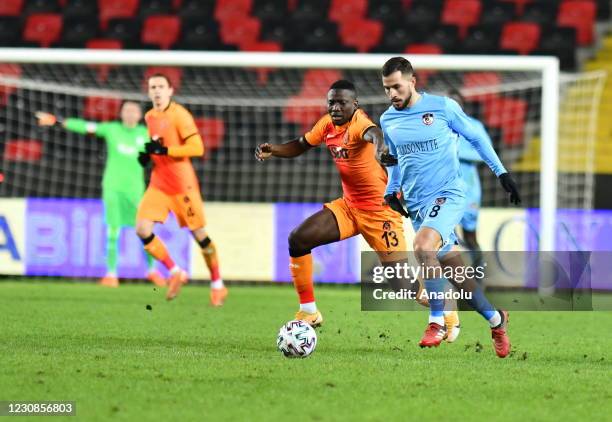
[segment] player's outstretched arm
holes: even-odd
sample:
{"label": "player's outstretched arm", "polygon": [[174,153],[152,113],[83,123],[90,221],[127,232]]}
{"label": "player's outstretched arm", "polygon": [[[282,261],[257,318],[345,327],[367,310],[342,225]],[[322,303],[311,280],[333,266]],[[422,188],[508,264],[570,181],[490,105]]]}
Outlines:
{"label": "player's outstretched arm", "polygon": [[86,134],[92,134],[103,135],[101,130],[103,125],[94,122],[90,122],[79,118],[66,118],[64,119],[51,113],[42,111],[38,111],[34,114],[38,121],[38,125],[41,126],[48,127],[56,125],[60,125],[68,131],[74,132],[85,135]]}
{"label": "player's outstretched arm", "polygon": [[271,157],[292,158],[300,155],[313,147],[307,142],[303,136],[299,138],[283,144],[276,144],[264,143],[257,146],[255,152],[255,158],[259,161],[263,161]]}

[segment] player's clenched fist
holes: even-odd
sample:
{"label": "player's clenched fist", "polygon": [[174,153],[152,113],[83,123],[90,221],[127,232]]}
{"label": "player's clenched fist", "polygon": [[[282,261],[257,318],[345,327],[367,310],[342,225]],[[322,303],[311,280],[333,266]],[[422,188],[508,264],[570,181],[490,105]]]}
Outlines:
{"label": "player's clenched fist", "polygon": [[257,146],[255,152],[255,158],[259,161],[263,161],[267,159],[272,156],[272,145],[268,143],[264,143]]}
{"label": "player's clenched fist", "polygon": [[162,138],[155,137],[145,144],[145,151],[147,154],[160,155],[167,155],[168,153],[168,148],[162,145],[161,140],[162,142]]}
{"label": "player's clenched fist", "polygon": [[41,111],[37,111],[35,114],[36,119],[37,118],[39,127],[40,126],[52,126],[56,124],[58,120],[56,116],[50,113],[45,112]]}

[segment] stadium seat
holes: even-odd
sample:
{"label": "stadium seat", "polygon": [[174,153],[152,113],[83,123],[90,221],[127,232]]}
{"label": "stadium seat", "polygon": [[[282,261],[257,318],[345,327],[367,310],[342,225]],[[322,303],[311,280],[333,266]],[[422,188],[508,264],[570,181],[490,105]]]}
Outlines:
{"label": "stadium seat", "polygon": [[576,29],[569,27],[563,27],[561,28],[555,28],[546,32],[542,35],[538,49],[534,50],[532,54],[537,55],[553,55],[559,57],[561,69],[565,71],[576,71]]}
{"label": "stadium seat", "polygon": [[461,40],[467,35],[469,27],[476,25],[480,18],[482,7],[480,0],[446,0],[441,17],[441,23],[448,25],[454,25],[458,27]]}
{"label": "stadium seat", "polygon": [[111,19],[124,18],[130,18],[134,17],[138,8],[139,0],[98,0],[99,18],[101,23],[101,27],[103,30],[107,29],[107,24]]}
{"label": "stadium seat", "polygon": [[261,40],[267,41],[271,41],[279,43],[283,46],[286,45],[290,45],[295,35],[294,30],[282,20],[276,20],[278,21],[263,22],[262,27],[262,31],[260,37]]}
{"label": "stadium seat", "polygon": [[610,19],[611,15],[611,5],[609,0],[597,0],[597,20],[600,21],[605,21]]}
{"label": "stadium seat", "polygon": [[319,22],[327,20],[327,17],[330,5],[329,4],[329,0],[299,0],[291,15],[291,19],[294,21],[311,22],[315,21]]}
{"label": "stadium seat", "polygon": [[[463,75],[463,88],[466,89],[484,87],[495,87],[501,84],[502,80],[500,74],[496,72],[468,72]],[[468,96],[471,101],[485,102],[493,98],[500,96],[496,93],[487,93],[485,94],[474,94]]]}
{"label": "stadium seat", "polygon": [[541,3],[532,3],[527,5],[521,18],[522,21],[536,23],[543,27],[553,26],[558,12],[558,4],[549,2],[543,2]]}
{"label": "stadium seat", "polygon": [[480,21],[478,24],[482,26],[494,26],[501,27],[502,25],[515,19],[515,9],[513,5],[509,3],[497,2],[489,2],[485,1],[483,4],[483,8]]}
{"label": "stadium seat", "polygon": [[210,153],[221,147],[222,147],[225,134],[225,125],[223,120],[218,118],[212,118],[200,117],[194,119],[196,125],[203,140],[205,148],[205,153],[203,157],[205,160],[210,158]]}
{"label": "stadium seat", "polygon": [[214,11],[214,17],[217,21],[222,22],[229,19],[242,18],[249,16],[252,8],[252,0],[217,0]]}
{"label": "stadium seat", "polygon": [[458,27],[450,25],[441,25],[435,28],[424,37],[422,42],[428,44],[434,44],[439,46],[443,51],[447,53],[451,53],[455,52],[457,44],[459,40],[458,33]]}
{"label": "stadium seat", "polygon": [[399,53],[405,50],[405,48],[408,44],[421,41],[415,31],[410,31],[403,23],[395,27],[385,28],[383,35],[382,40],[373,50],[373,52],[386,53]]}
{"label": "stadium seat", "polygon": [[97,17],[78,17],[76,18],[70,18],[64,21],[62,33],[59,41],[54,45],[63,47],[82,48],[87,40],[91,39],[97,36],[98,32]]}
{"label": "stadium seat", "polygon": [[485,124],[494,128],[501,128],[503,142],[508,146],[514,146],[521,145],[524,140],[524,129],[528,106],[526,100],[500,97],[498,98],[492,98],[485,102],[484,115]]}
{"label": "stadium seat", "polygon": [[404,13],[404,6],[401,0],[385,0],[384,2],[370,1],[369,4],[367,16],[372,19],[382,21],[385,27],[397,25],[403,19]]}
{"label": "stadium seat", "polygon": [[132,48],[139,43],[141,28],[140,22],[130,18],[117,18],[108,21],[107,28],[104,34],[105,38],[120,40],[125,48]]}
{"label": "stadium seat", "polygon": [[342,0],[331,0],[328,16],[329,20],[336,22],[340,25],[344,20],[353,20],[357,18],[363,19],[366,15],[368,7],[368,0],[354,0],[350,1]]}
{"label": "stadium seat", "polygon": [[140,17],[145,17],[155,15],[165,15],[173,13],[173,9],[172,0],[140,0],[139,13]]}
{"label": "stadium seat", "polygon": [[[123,48],[123,44],[120,40],[110,39],[95,38],[88,40],[85,44],[85,48],[94,49],[113,49],[115,50]],[[110,70],[116,67],[115,65],[109,65],[102,64],[98,65],[90,65],[88,66],[96,71],[96,80],[101,83],[103,83],[107,81]]]}
{"label": "stadium seat", "polygon": [[500,41],[500,48],[511,51],[517,52],[518,54],[525,55],[536,49],[539,43],[540,35],[540,26],[534,23],[524,22],[511,22],[506,24],[505,24],[502,30]]}
{"label": "stadium seat", "polygon": [[43,148],[42,144],[39,140],[27,139],[11,139],[6,142],[4,149],[4,160],[9,161],[24,161],[33,162],[41,160]]}
{"label": "stadium seat", "polygon": [[141,42],[144,44],[154,45],[163,50],[167,50],[178,40],[181,27],[181,22],[178,16],[172,15],[152,15],[154,16],[149,16],[145,19],[141,35]]}
{"label": "stadium seat", "polygon": [[97,121],[106,121],[115,119],[118,117],[122,100],[118,98],[89,96],[85,98],[83,113],[84,118]]}
{"label": "stadium seat", "polygon": [[22,15],[41,14],[59,13],[61,9],[57,0],[29,0],[24,3],[24,7],[22,10]]}
{"label": "stadium seat", "polygon": [[283,20],[289,15],[287,1],[283,0],[255,0],[253,8],[253,15],[266,23],[266,24],[271,21],[278,21]]}
{"label": "stadium seat", "polygon": [[316,21],[306,22],[293,20],[287,23],[290,31],[292,27],[296,34],[304,34],[300,36],[296,35],[289,43],[284,45],[284,50],[292,51],[321,52],[337,51],[341,50],[338,46],[342,46],[339,38],[337,26],[335,23],[327,21]]}
{"label": "stadium seat", "polygon": [[264,52],[278,52],[282,51],[282,47],[279,43],[271,41],[263,41],[253,40],[255,41],[246,42],[241,45],[241,50],[246,51],[257,52],[255,51]]}
{"label": "stadium seat", "polygon": [[86,0],[68,0],[65,5],[63,11],[64,19],[69,20],[67,19],[80,17],[89,18],[98,16],[98,9],[96,1]]}
{"label": "stadium seat", "polygon": [[204,2],[200,0],[184,0],[178,9],[178,15],[183,19],[188,19],[209,21],[213,21],[214,15],[215,3],[206,1]]}
{"label": "stadium seat", "polygon": [[433,1],[425,1],[413,2],[411,8],[406,12],[403,22],[407,30],[416,34],[427,34],[440,23],[440,18],[441,2],[431,0]]}
{"label": "stadium seat", "polygon": [[147,85],[148,79],[152,74],[160,73],[166,75],[169,79],[174,89],[175,94],[180,90],[182,82],[182,78],[183,72],[182,68],[177,67],[163,66],[152,66],[154,67],[149,67],[145,70],[143,80],[143,88],[146,93],[148,88]]}
{"label": "stadium seat", "polygon": [[578,45],[583,46],[592,44],[594,39],[594,27],[596,15],[596,5],[593,1],[579,0],[565,0],[560,4],[557,19],[558,26],[565,27],[574,27],[577,31],[577,39]]}
{"label": "stadium seat", "polygon": [[258,39],[261,31],[261,23],[258,19],[248,16],[242,17],[234,16],[236,17],[228,18],[220,22],[220,35],[221,41],[225,44],[234,45],[239,47],[244,43],[249,43]]}
{"label": "stadium seat", "polygon": [[364,53],[369,51],[380,42],[383,30],[382,24],[380,22],[372,20],[368,20],[359,17],[351,19],[345,19],[341,21],[338,32],[341,42],[346,46],[355,48],[359,53]]}
{"label": "stadium seat", "polygon": [[472,27],[469,31],[467,36],[461,43],[459,50],[460,53],[465,54],[493,54],[497,52],[499,47],[499,40],[500,32],[499,27],[495,26],[484,25],[480,26]]}
{"label": "stadium seat", "polygon": [[4,0],[0,2],[0,16],[4,17],[7,16],[12,16],[19,17],[23,9],[24,0]]}
{"label": "stadium seat", "polygon": [[[278,52],[282,51],[282,46],[280,43],[272,41],[250,41],[252,42],[243,43],[240,48],[242,51],[253,52]],[[269,72],[270,73],[276,70],[273,68],[269,68],[259,67],[254,69],[257,74],[257,80],[258,84],[262,86],[267,84]]]}
{"label": "stadium seat", "polygon": [[[442,54],[443,52],[442,48],[438,45],[434,44],[415,43],[409,45],[405,48],[404,53],[411,54]],[[423,71],[419,71],[419,75],[421,75]]]}
{"label": "stadium seat", "polygon": [[[303,131],[309,130],[312,126],[321,116],[326,111],[323,99],[332,83],[342,78],[342,73],[336,70],[318,69],[316,70],[307,70],[304,74],[300,92],[290,97],[283,111],[283,119],[288,122],[300,125]],[[321,100],[321,105],[316,104],[311,106],[313,100]]]}
{"label": "stadium seat", "polygon": [[5,16],[0,16],[0,46],[10,46],[14,47],[18,46],[21,42],[22,25],[22,21],[19,17],[13,16],[3,17]]}
{"label": "stadium seat", "polygon": [[48,47],[59,39],[62,29],[62,16],[58,14],[33,14],[26,19],[23,31],[23,40],[27,42],[35,43],[42,47]]}
{"label": "stadium seat", "polygon": [[113,39],[97,38],[88,40],[85,44],[85,48],[94,49],[121,49],[123,46],[120,40]]}
{"label": "stadium seat", "polygon": [[300,94],[308,96],[318,96],[322,94],[325,95],[332,83],[341,78],[341,74],[338,70],[320,69],[312,70],[312,69],[305,72],[301,87]]}
{"label": "stadium seat", "polygon": [[183,20],[182,25],[182,33],[179,41],[175,46],[175,48],[186,50],[220,50],[223,46],[219,37],[219,32],[217,23],[212,20],[195,19],[197,20]]}
{"label": "stadium seat", "polygon": [[[4,63],[0,63],[0,75],[7,77],[19,78],[22,73],[22,69],[18,64]],[[0,106],[6,106],[9,96],[17,89],[13,86],[9,86],[0,84]]]}
{"label": "stadium seat", "polygon": [[502,1],[511,3],[514,5],[516,14],[517,16],[521,16],[523,13],[526,6],[527,5],[534,2],[536,0],[500,0]]}

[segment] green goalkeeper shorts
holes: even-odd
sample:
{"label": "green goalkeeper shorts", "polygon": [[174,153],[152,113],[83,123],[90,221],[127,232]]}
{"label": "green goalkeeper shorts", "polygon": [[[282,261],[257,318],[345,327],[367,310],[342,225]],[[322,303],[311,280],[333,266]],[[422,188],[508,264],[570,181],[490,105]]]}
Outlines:
{"label": "green goalkeeper shorts", "polygon": [[142,192],[137,192],[105,191],[103,194],[103,200],[105,216],[105,221],[108,226],[116,228],[123,227],[134,227],[136,222],[136,215],[139,203],[142,198]]}

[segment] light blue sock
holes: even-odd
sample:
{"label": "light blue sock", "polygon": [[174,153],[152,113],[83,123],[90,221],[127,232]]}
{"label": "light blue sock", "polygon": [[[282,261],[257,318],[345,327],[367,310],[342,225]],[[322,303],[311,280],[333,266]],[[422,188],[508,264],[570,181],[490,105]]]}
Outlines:
{"label": "light blue sock", "polygon": [[488,301],[484,294],[483,290],[478,286],[472,293],[472,298],[467,300],[470,306],[484,317],[488,322],[496,315],[497,311],[493,305]]}
{"label": "light blue sock", "polygon": [[442,294],[444,293],[447,280],[444,278],[425,279],[424,283],[428,294],[430,310],[430,315],[429,322],[435,322],[440,325],[444,325],[444,319],[443,321],[445,300],[442,298],[438,298],[432,297],[432,294]]}

